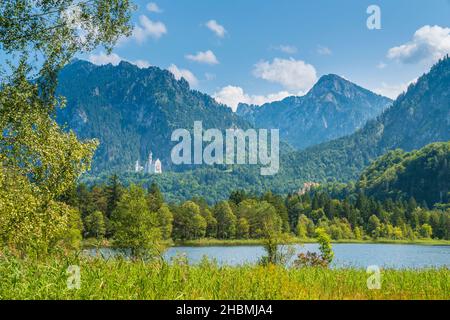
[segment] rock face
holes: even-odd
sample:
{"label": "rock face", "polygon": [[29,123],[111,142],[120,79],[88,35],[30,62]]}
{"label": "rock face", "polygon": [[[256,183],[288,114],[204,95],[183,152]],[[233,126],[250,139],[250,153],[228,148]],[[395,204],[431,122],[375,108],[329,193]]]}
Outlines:
{"label": "rock face", "polygon": [[120,171],[132,170],[137,159],[143,162],[151,150],[156,158],[160,158],[165,169],[171,169],[170,152],[173,144],[170,140],[172,131],[178,128],[192,129],[194,121],[203,121],[203,127],[224,129],[232,127],[248,128],[249,124],[225,106],[219,104],[209,96],[190,89],[188,83],[183,79],[177,81],[170,72],[154,67],[142,69],[123,61],[117,66],[97,66],[86,61],[76,60],[63,69],[59,77],[59,93],[67,98],[67,106],[58,113],[57,117],[59,124],[67,124],[68,128],[73,129],[80,138],[85,139],[96,138],[101,143],[94,157],[93,172],[108,171]]}
{"label": "rock face", "polygon": [[266,128],[279,128],[281,136],[294,147],[301,149],[353,133],[364,125],[368,120],[376,117],[392,103],[390,99],[377,95],[338,76],[332,74],[321,77],[315,86],[304,97],[289,97],[281,101],[266,104],[260,107],[242,104],[238,105],[237,114],[244,118],[257,127]]}

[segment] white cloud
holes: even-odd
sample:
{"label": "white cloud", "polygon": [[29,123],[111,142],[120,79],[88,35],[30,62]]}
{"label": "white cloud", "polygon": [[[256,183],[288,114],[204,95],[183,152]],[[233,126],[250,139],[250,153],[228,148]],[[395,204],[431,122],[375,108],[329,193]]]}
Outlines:
{"label": "white cloud", "polygon": [[190,54],[186,55],[186,58],[192,61],[212,65],[218,64],[219,62],[216,57],[214,53],[210,50],[208,50],[204,52],[198,52],[194,55]]}
{"label": "white cloud", "polygon": [[147,68],[151,66],[151,65],[147,60],[143,60],[140,59],[130,62],[134,64],[137,66],[142,69],[143,68]]}
{"label": "white cloud", "polygon": [[152,2],[151,2],[147,4],[146,7],[149,12],[155,13],[159,13],[163,12],[156,3]]}
{"label": "white cloud", "polygon": [[217,102],[224,104],[228,106],[234,111],[236,111],[239,103],[242,103],[258,105],[262,105],[262,104],[281,100],[287,97],[293,95],[286,91],[282,91],[277,93],[266,95],[252,95],[246,94],[242,88],[237,86],[233,86],[229,85],[229,86],[224,87],[219,91],[213,94],[213,96]]}
{"label": "white cloud", "polygon": [[296,47],[291,45],[280,45],[275,48],[275,49],[288,54],[293,54],[297,52],[298,51]]}
{"label": "white cloud", "polygon": [[171,64],[168,69],[175,77],[178,81],[182,78],[183,78],[189,83],[191,87],[196,87],[198,84],[198,80],[192,72],[186,69],[179,69],[175,64]]}
{"label": "white cloud", "polygon": [[332,51],[328,47],[322,46],[318,46],[317,49],[318,54],[323,55],[332,55]]}
{"label": "white cloud", "polygon": [[90,54],[88,58],[89,61],[94,64],[99,65],[104,65],[111,64],[115,66],[117,66],[121,61],[125,61],[135,65],[140,68],[147,68],[151,66],[151,64],[146,60],[142,60],[140,59],[132,61],[125,59],[114,53],[112,53],[109,55],[103,52],[98,53],[100,54]]}
{"label": "white cloud", "polygon": [[161,38],[165,34],[167,33],[167,29],[165,24],[159,21],[154,21],[150,20],[147,16],[141,15],[139,19],[140,26],[136,26],[134,32],[137,41],[140,42],[144,41],[147,37],[151,37],[157,39]]}
{"label": "white cloud", "polygon": [[145,15],[141,15],[139,18],[139,24],[134,27],[133,31],[132,36],[138,43],[142,43],[149,37],[156,39],[158,39],[167,33],[167,29],[164,23],[160,22],[159,21],[155,22],[151,20]]}
{"label": "white cloud", "polygon": [[384,96],[388,97],[392,99],[396,99],[401,93],[406,92],[406,91],[409,86],[417,81],[417,79],[412,80],[406,83],[394,84],[394,85],[383,82],[381,85],[381,87],[373,89],[373,92],[377,93]]}
{"label": "white cloud", "polygon": [[100,54],[91,54],[88,59],[91,63],[98,65],[102,65],[111,64],[115,66],[119,64],[123,59],[118,55],[114,53],[112,53],[109,55],[103,52],[98,53]]}
{"label": "white cloud", "polygon": [[436,25],[432,26],[426,25],[415,32],[412,40],[402,45],[389,49],[387,56],[390,59],[394,59],[404,63],[411,63],[424,62],[428,64],[432,64],[450,52],[450,28],[444,28]]}
{"label": "white cloud", "polygon": [[227,32],[226,29],[215,20],[210,20],[206,23],[206,27],[215,33],[218,37],[223,38]]}
{"label": "white cloud", "polygon": [[378,69],[385,69],[387,65],[383,62],[379,62],[377,66]]}
{"label": "white cloud", "polygon": [[317,75],[315,67],[300,60],[275,58],[272,62],[262,61],[256,64],[253,73],[256,77],[272,82],[282,84],[286,89],[305,92],[313,86],[317,80]]}

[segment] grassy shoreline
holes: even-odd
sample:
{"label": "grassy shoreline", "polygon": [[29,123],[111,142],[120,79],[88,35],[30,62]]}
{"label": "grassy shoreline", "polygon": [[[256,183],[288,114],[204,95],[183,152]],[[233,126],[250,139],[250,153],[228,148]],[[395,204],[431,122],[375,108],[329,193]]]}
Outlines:
{"label": "grassy shoreline", "polygon": [[[168,240],[163,243],[168,247],[177,247],[190,246],[194,247],[221,246],[259,246],[263,244],[263,240],[259,239],[240,239],[232,240],[210,239],[197,239],[199,240],[176,241]],[[395,240],[389,239],[367,240],[344,239],[340,240],[333,240],[332,243],[337,244],[392,244],[413,245],[436,246],[450,246],[450,240],[423,239],[411,240]],[[110,248],[114,248],[114,246],[111,242],[106,240],[100,241],[93,239],[85,239],[82,244],[84,248],[96,248],[101,247]],[[316,243],[316,239],[300,239],[293,237],[288,240],[286,244],[303,244]]]}
{"label": "grassy shoreline", "polygon": [[[292,269],[271,265],[267,266],[247,265],[237,267],[221,266],[205,260],[198,265],[192,266],[180,261],[176,263],[148,263],[118,259],[109,260],[73,257],[55,257],[42,261],[30,260],[2,256],[0,260],[0,273],[2,277],[0,284],[0,299],[96,299],[105,300],[116,299],[147,300],[222,299],[274,300],[333,299],[343,300],[350,299],[448,299],[450,290],[450,272],[448,268],[412,270],[381,270],[382,290],[369,290],[366,283],[369,276],[364,269],[336,269],[314,268]],[[68,267],[74,265],[80,267],[80,289],[68,289]]]}

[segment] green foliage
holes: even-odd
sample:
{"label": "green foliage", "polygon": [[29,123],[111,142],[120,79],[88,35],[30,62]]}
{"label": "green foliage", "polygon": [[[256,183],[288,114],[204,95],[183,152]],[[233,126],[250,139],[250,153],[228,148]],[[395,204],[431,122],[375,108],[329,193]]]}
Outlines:
{"label": "green foliage", "polygon": [[392,151],[374,161],[363,173],[357,185],[357,187],[370,196],[374,196],[380,199],[401,199],[406,200],[412,198],[420,203],[424,201],[431,206],[437,203],[445,203],[450,201],[448,197],[450,188],[450,142],[443,143],[433,143],[421,149],[407,153],[400,150]]}
{"label": "green foliage", "polygon": [[[242,191],[234,191],[229,201],[222,201],[211,207],[203,198],[195,197],[179,204],[165,204],[156,186],[146,190],[142,190],[146,199],[146,208],[156,215],[163,239],[171,239],[185,241],[207,238],[228,240],[235,239],[264,239],[267,235],[267,230],[277,234],[294,234],[302,239],[307,240],[315,237],[315,229],[320,227],[334,240],[359,240],[378,239],[382,241],[391,240],[415,240],[420,238],[449,239],[450,209],[442,204],[431,210],[420,207],[412,197],[407,201],[389,199],[381,201],[360,192],[353,191],[347,194],[339,191],[339,195],[347,195],[344,199],[333,198],[333,190],[325,188],[316,188],[305,194],[293,194],[283,197],[269,193],[259,197]],[[81,184],[75,193],[66,198],[67,203],[80,211],[87,231],[86,218],[95,211],[101,211],[105,216],[109,187],[102,185],[87,187]],[[423,224],[431,226],[431,233],[420,231]],[[109,238],[114,238],[114,230],[105,236]]]}
{"label": "green foliage", "polygon": [[[29,57],[29,65],[40,66],[41,82],[46,84],[48,91],[48,98],[52,99],[52,90],[56,84],[56,74],[59,69],[69,62],[76,53],[90,51],[101,45],[106,47],[107,51],[110,51],[120,36],[131,34],[132,27],[130,23],[130,18],[132,6],[129,0],[106,0],[84,1],[69,0],[33,2],[9,0],[4,0],[0,5],[0,42],[4,51],[11,56],[13,62],[17,56]],[[37,63],[37,55],[41,58],[42,64]]]}
{"label": "green foliage", "polygon": [[431,238],[432,234],[432,227],[428,224],[423,224],[420,228],[419,230],[420,234],[423,238]]}
{"label": "green foliage", "polygon": [[228,202],[222,201],[217,204],[214,209],[215,216],[217,221],[217,237],[220,239],[234,238],[236,234],[236,227],[237,221],[236,217],[231,208]]}
{"label": "green foliage", "polygon": [[173,238],[178,239],[185,240],[194,239],[199,236],[205,235],[207,226],[206,221],[200,214],[200,207],[195,203],[191,201],[187,201],[180,206],[173,209],[174,215]]}
{"label": "green foliage", "polygon": [[161,237],[161,231],[158,227],[158,221],[156,213],[151,212],[148,207],[145,191],[140,187],[131,184],[129,189],[125,191],[112,214],[112,222],[114,230],[114,242],[119,248],[130,249],[133,257],[158,257],[161,253],[160,241]]}
{"label": "green foliage", "polygon": [[149,209],[154,212],[160,209],[164,202],[164,199],[162,194],[158,186],[154,183],[152,183],[149,189],[148,194],[148,201]]}
{"label": "green foliage", "polygon": [[123,192],[123,187],[119,181],[119,177],[115,174],[113,175],[112,175],[106,188],[105,187],[106,201],[107,205],[105,213],[107,218],[111,218],[112,212],[116,209],[118,202],[119,202]]}
{"label": "green foliage", "polygon": [[237,238],[242,239],[246,239],[249,237],[249,233],[250,227],[248,220],[245,218],[241,218],[238,220],[237,227]]}
{"label": "green foliage", "polygon": [[320,228],[316,228],[316,234],[317,240],[319,244],[319,251],[320,249],[322,259],[328,263],[329,264],[331,263],[334,257],[334,253],[332,249],[331,243],[331,239],[324,229]]}
{"label": "green foliage", "polygon": [[0,241],[3,246],[8,246],[17,250],[23,254],[27,254],[40,256],[45,255],[55,250],[58,244],[62,244],[69,247],[77,247],[81,239],[81,225],[78,212],[67,205],[53,200],[48,200],[42,197],[41,194],[36,192],[33,185],[23,176],[15,172],[15,170],[8,170],[0,166]]}
{"label": "green foliage", "polygon": [[130,32],[129,18],[130,4],[126,1],[112,0],[101,0],[81,2],[72,0],[52,1],[21,1],[5,0],[0,3],[0,46],[4,54],[4,60],[9,68],[0,70],[0,219],[1,223],[0,232],[1,245],[9,245],[24,254],[44,255],[60,243],[71,247],[79,245],[81,228],[80,213],[59,201],[69,193],[82,173],[90,168],[91,159],[97,144],[93,141],[80,142],[72,131],[63,131],[55,121],[55,111],[64,106],[64,99],[54,96],[57,83],[57,73],[78,51],[89,51],[102,44],[110,49],[119,36]]}
{"label": "green foliage", "polygon": [[172,235],[173,225],[173,215],[169,207],[165,204],[164,204],[157,210],[158,225],[161,231],[162,238],[166,240],[170,239]]}
{"label": "green foliage", "polygon": [[89,238],[89,237],[93,237],[98,239],[102,239],[105,236],[106,232],[106,226],[103,214],[101,211],[96,211],[88,215],[84,220],[85,232],[85,236]]}

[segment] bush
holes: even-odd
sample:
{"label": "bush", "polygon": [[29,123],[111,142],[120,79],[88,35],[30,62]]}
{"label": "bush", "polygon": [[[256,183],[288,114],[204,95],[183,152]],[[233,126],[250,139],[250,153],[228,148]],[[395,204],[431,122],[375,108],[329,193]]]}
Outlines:
{"label": "bush", "polygon": [[294,266],[298,268],[305,267],[328,267],[331,263],[334,257],[334,252],[332,251],[331,240],[329,236],[323,228],[316,228],[316,238],[319,244],[319,249],[321,253],[319,254],[312,252],[300,253],[297,258],[294,262]]}

